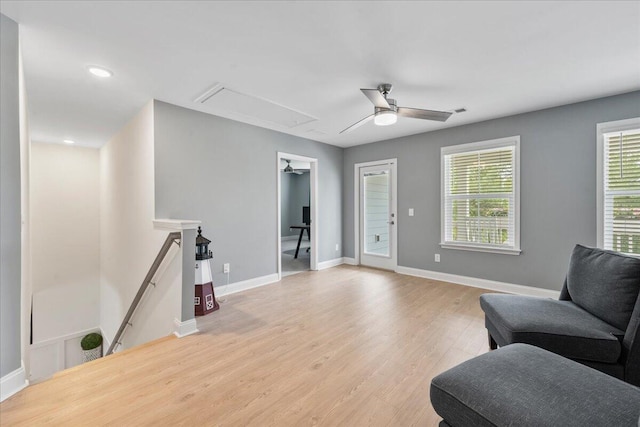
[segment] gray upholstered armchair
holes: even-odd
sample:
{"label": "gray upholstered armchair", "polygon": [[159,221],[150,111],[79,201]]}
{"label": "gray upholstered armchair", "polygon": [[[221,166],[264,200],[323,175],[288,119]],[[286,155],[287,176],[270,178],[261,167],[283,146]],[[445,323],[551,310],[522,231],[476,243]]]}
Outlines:
{"label": "gray upholstered armchair", "polygon": [[572,254],[568,272],[559,300],[511,295],[485,294],[480,297],[480,304],[485,313],[485,322],[489,336],[489,344],[492,349],[514,343],[525,343],[540,347],[591,367],[640,387],[640,259],[609,251],[576,245]]}

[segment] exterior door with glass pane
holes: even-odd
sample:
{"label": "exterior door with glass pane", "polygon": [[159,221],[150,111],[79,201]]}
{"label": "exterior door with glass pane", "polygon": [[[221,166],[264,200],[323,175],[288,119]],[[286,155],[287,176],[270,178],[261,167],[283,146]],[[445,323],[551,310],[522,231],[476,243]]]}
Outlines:
{"label": "exterior door with glass pane", "polygon": [[396,243],[397,215],[395,211],[395,196],[394,192],[396,175],[395,162],[377,165],[360,167],[359,173],[360,189],[360,201],[359,205],[360,217],[360,240],[359,244],[360,250],[360,264],[378,268],[393,270],[397,267],[397,254]]}

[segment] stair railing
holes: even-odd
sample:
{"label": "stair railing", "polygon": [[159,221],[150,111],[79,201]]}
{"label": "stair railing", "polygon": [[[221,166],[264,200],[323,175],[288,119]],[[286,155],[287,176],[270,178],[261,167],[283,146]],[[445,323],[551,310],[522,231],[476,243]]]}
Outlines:
{"label": "stair railing", "polygon": [[159,252],[147,273],[117,332],[106,353],[105,356],[112,354],[116,347],[116,346],[121,345],[121,339],[127,327],[133,326],[131,319],[150,284],[155,287],[155,283],[152,281],[159,268],[171,247],[174,242],[180,247],[181,233],[179,232],[171,232],[168,235]]}

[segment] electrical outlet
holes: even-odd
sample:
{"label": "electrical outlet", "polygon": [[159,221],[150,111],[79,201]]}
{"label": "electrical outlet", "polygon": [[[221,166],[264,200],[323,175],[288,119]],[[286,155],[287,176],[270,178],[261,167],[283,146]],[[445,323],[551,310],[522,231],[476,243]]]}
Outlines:
{"label": "electrical outlet", "polygon": [[339,245],[340,244],[336,243],[335,248],[336,251],[339,251]]}
{"label": "electrical outlet", "polygon": [[229,273],[230,271],[230,265],[229,263],[225,263],[224,265],[223,263],[223,273]]}
{"label": "electrical outlet", "polygon": [[414,216],[414,208],[409,208],[408,213],[409,216]]}
{"label": "electrical outlet", "polygon": [[435,262],[440,262],[440,254],[435,254],[435,257],[434,258]]}

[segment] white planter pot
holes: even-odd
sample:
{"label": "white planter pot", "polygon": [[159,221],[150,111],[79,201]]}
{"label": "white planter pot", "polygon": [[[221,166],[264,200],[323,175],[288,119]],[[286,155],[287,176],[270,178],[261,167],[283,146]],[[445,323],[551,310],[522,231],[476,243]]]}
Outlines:
{"label": "white planter pot", "polygon": [[83,350],[83,363],[91,361],[99,358],[102,357],[102,345],[100,345],[100,346],[94,349],[90,350]]}

